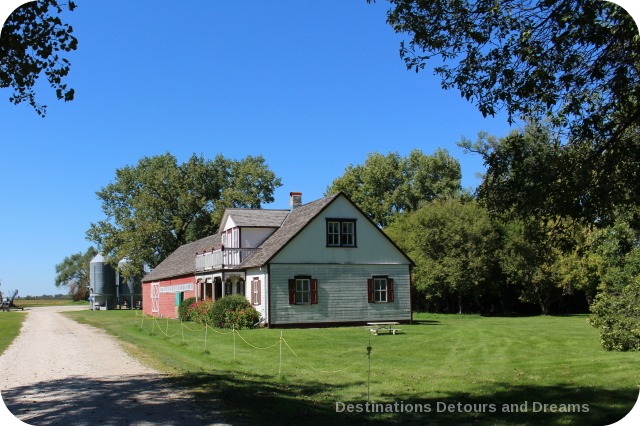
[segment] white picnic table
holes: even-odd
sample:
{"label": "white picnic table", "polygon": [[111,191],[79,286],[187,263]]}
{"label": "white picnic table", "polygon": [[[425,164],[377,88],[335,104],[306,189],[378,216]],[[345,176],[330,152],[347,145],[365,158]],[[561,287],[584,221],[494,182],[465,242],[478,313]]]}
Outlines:
{"label": "white picnic table", "polygon": [[385,331],[390,334],[395,334],[401,330],[395,327],[401,323],[397,322],[368,322],[367,325],[369,327],[369,331],[373,334],[377,336],[380,331]]}

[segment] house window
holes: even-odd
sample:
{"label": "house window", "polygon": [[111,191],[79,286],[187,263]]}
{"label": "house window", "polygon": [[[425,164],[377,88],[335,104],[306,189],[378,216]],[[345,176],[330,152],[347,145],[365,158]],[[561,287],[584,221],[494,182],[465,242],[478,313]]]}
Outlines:
{"label": "house window", "polygon": [[327,246],[334,247],[356,247],[356,223],[355,219],[327,219]]}
{"label": "house window", "polygon": [[289,303],[298,305],[313,304],[318,304],[318,281],[308,276],[296,276],[295,278],[289,280]]}
{"label": "house window", "polygon": [[244,295],[245,293],[245,281],[242,279],[241,279],[237,281],[236,286],[236,294],[239,294]]}
{"label": "house window", "polygon": [[251,282],[251,299],[252,305],[260,305],[261,303],[261,281],[258,277],[254,277],[252,281]]}
{"label": "house window", "polygon": [[389,303],[394,301],[394,292],[393,279],[386,276],[375,276],[367,280],[367,285],[368,303]]}

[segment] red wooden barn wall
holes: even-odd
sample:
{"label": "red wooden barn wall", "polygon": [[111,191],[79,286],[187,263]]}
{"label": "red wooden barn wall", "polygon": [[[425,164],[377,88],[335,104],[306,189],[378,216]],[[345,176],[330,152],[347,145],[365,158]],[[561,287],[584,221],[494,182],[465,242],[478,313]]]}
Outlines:
{"label": "red wooden barn wall", "polygon": [[[144,282],[142,285],[143,312],[148,315],[158,316],[172,318],[177,318],[177,310],[175,293],[160,293],[159,306],[159,312],[152,312],[151,289],[151,282]],[[179,277],[157,281],[160,285],[160,288],[169,286],[193,283],[194,291],[184,291],[184,299],[195,297],[195,292],[196,288],[194,275],[187,276]]]}

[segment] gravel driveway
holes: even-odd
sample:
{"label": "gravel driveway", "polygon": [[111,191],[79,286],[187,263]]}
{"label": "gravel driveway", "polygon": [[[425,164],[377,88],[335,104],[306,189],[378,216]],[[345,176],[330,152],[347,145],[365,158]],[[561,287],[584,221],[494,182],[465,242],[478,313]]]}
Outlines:
{"label": "gravel driveway", "polygon": [[201,401],[197,404],[187,393],[173,386],[167,376],[143,365],[125,353],[116,341],[101,330],[73,321],[58,313],[63,310],[88,309],[84,307],[39,307],[29,309],[21,333],[0,358],[0,394],[8,409],[19,419],[30,425],[203,425],[220,424],[224,420],[216,408],[216,402],[209,403]]}

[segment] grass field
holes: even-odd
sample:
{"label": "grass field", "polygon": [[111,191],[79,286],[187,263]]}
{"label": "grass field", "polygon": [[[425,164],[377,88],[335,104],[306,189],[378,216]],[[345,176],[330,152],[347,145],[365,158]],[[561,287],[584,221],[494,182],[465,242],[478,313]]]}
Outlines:
{"label": "grass field", "polygon": [[26,314],[22,312],[11,311],[9,312],[0,311],[0,354],[2,354],[20,332],[21,326]]}
{"label": "grass field", "polygon": [[79,301],[75,302],[71,299],[63,298],[58,298],[54,299],[16,299],[14,302],[17,306],[25,308],[30,307],[48,306],[79,305],[88,305],[88,301]]}
{"label": "grass field", "polygon": [[[558,424],[603,425],[613,423],[627,414],[637,400],[640,381],[640,353],[607,352],[600,347],[597,332],[587,324],[584,316],[507,318],[447,315],[416,315],[416,325],[402,325],[402,334],[372,336],[362,326],[324,329],[242,330],[236,334],[210,329],[205,332],[200,325],[189,323],[188,329],[175,320],[153,320],[131,311],[80,311],[66,314],[78,321],[101,327],[122,340],[132,353],[157,368],[171,373],[179,385],[191,388],[204,405],[220,400],[223,412],[232,423],[261,424],[352,424],[366,422],[373,424]],[[371,344],[370,369],[367,347]]]}

